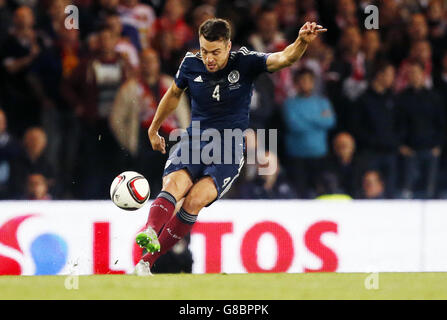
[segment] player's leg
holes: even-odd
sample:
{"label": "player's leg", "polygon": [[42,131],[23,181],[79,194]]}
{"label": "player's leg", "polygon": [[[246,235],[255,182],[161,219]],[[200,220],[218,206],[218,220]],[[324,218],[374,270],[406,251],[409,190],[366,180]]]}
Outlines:
{"label": "player's leg", "polygon": [[159,241],[161,246],[161,251],[153,254],[149,253],[143,256],[143,260],[151,265],[162,255],[171,249],[176,243],[190,232],[197,218],[197,216],[201,209],[215,200],[218,194],[213,178],[206,176],[193,185],[186,197],[181,208],[167,223],[163,229],[159,237]]}
{"label": "player's leg", "polygon": [[181,209],[182,209],[192,215],[196,215],[197,216],[201,209],[213,201],[217,198],[218,194],[213,178],[209,176],[205,176],[198,181],[189,192],[184,201]]}
{"label": "player's leg", "polygon": [[158,233],[160,232],[162,227],[172,215],[175,209],[177,202],[184,197],[193,185],[191,178],[186,169],[180,169],[182,170],[175,171],[167,175],[163,179],[163,185],[162,190],[156,199],[152,203],[147,223],[146,225],[150,225]]}
{"label": "player's leg", "polygon": [[150,252],[155,252],[160,250],[160,244],[158,239],[158,235],[163,227],[169,220],[175,211],[177,201],[183,198],[193,185],[190,176],[185,168],[180,170],[175,171],[165,176],[163,180],[163,189],[151,205],[147,222],[144,231],[137,235],[136,242]]}

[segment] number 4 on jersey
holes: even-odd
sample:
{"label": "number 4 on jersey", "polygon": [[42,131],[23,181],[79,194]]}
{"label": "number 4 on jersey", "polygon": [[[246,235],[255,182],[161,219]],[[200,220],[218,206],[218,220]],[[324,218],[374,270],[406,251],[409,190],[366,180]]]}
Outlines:
{"label": "number 4 on jersey", "polygon": [[212,97],[213,98],[217,100],[218,101],[220,101],[220,99],[219,84],[218,86],[217,84],[213,92]]}

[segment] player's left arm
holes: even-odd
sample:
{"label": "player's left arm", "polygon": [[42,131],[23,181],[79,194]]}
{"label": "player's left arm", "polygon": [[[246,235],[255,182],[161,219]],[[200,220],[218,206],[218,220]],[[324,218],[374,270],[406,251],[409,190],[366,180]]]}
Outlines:
{"label": "player's left arm", "polygon": [[279,70],[290,66],[298,60],[303,55],[307,48],[309,43],[313,41],[319,34],[328,31],[320,25],[318,25],[314,22],[306,22],[301,28],[298,36],[296,40],[282,51],[274,53],[269,55],[266,61],[267,69],[270,72],[274,72]]}

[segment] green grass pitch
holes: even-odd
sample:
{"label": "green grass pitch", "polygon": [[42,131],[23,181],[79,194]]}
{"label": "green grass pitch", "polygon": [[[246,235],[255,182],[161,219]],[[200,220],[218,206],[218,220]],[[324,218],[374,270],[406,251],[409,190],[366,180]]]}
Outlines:
{"label": "green grass pitch", "polygon": [[365,289],[365,279],[371,274],[361,273],[309,273],[304,274],[207,274],[203,275],[179,274],[156,275],[152,277],[143,278],[130,275],[105,275],[79,276],[77,280],[78,288],[69,290],[65,288],[65,284],[77,284],[73,278],[67,280],[67,276],[0,276],[0,299],[108,299],[117,299],[184,300],[287,300],[310,299],[441,299],[447,299],[447,273],[377,273],[378,288]]}

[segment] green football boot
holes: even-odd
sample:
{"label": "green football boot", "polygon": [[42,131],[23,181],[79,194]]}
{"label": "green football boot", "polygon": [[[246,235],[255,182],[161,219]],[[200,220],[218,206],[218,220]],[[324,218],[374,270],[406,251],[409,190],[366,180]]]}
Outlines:
{"label": "green football boot", "polygon": [[151,227],[148,227],[136,236],[136,243],[142,248],[146,249],[147,251],[152,253],[152,254],[156,252],[160,252],[160,245],[157,234]]}

